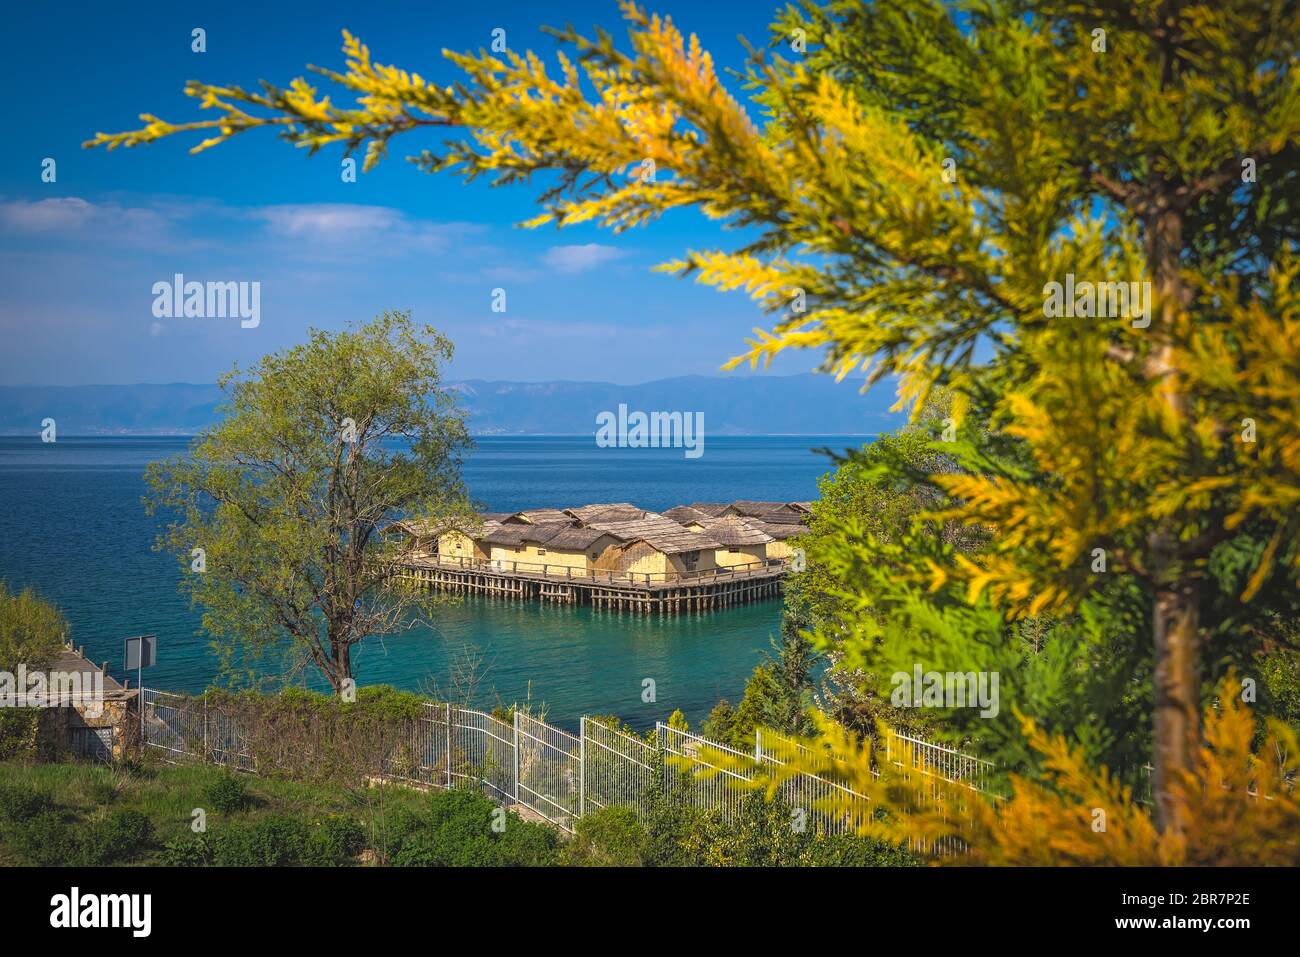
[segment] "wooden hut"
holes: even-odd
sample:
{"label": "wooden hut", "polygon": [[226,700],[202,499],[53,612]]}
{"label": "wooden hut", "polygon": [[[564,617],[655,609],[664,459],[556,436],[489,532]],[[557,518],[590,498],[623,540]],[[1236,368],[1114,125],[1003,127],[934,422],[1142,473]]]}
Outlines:
{"label": "wooden hut", "polygon": [[548,574],[563,574],[569,577],[587,577],[594,571],[601,556],[608,549],[622,544],[617,538],[604,531],[589,527],[568,526],[559,528],[531,543],[536,551],[537,559],[545,564]]}
{"label": "wooden hut", "polygon": [[789,560],[792,556],[793,550],[798,545],[797,538],[808,529],[804,524],[797,522],[776,522],[772,523],[753,518],[741,518],[739,520],[765,534],[771,539],[766,545],[766,554],[769,559]]}
{"label": "wooden hut", "polygon": [[388,542],[400,548],[404,557],[412,559],[426,559],[437,555],[440,526],[433,521],[422,519],[403,519],[392,523],[383,529],[382,536]]}
{"label": "wooden hut", "polygon": [[719,542],[720,546],[715,551],[715,563],[720,568],[752,567],[765,564],[769,558],[768,545],[775,540],[762,530],[751,525],[746,520],[733,516],[720,518],[703,517],[683,523],[689,530],[705,534]]}
{"label": "wooden hut", "polygon": [[619,543],[618,539],[603,531],[560,522],[547,522],[534,525],[518,523],[500,525],[483,538],[483,544],[495,568],[501,571],[578,578],[588,577],[605,550]]}
{"label": "wooden hut", "polygon": [[597,563],[597,569],[627,573],[634,577],[646,576],[648,582],[669,582],[711,571],[717,568],[714,553],[722,545],[705,532],[692,531],[658,513],[648,513],[641,519],[621,522],[593,523],[590,527],[607,533],[617,540],[618,544],[605,550]]}

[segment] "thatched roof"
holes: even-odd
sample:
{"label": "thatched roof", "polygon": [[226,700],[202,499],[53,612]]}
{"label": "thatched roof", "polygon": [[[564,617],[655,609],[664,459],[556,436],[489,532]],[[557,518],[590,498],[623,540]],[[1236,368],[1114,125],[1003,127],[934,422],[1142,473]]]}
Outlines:
{"label": "thatched roof", "polygon": [[773,524],[802,525],[809,516],[804,513],[789,511],[774,511],[753,515],[743,514],[738,517],[753,518]]}
{"label": "thatched roof", "polygon": [[679,505],[661,513],[666,517],[680,524],[685,525],[704,519],[711,518],[708,514],[691,506]]}
{"label": "thatched roof", "polygon": [[533,527],[523,523],[514,523],[510,524],[500,524],[483,536],[480,540],[487,544],[516,548],[520,546],[533,531]]}
{"label": "thatched roof", "polygon": [[512,514],[506,521],[513,523],[520,522],[531,524],[539,524],[553,522],[571,524],[572,518],[561,511],[553,508],[534,509],[524,510]]}
{"label": "thatched roof", "polygon": [[591,527],[608,533],[625,542],[644,541],[652,547],[666,554],[671,554],[722,547],[721,543],[706,532],[693,532],[660,514],[650,512],[638,520],[621,522],[593,523]]}
{"label": "thatched roof", "polygon": [[534,525],[518,523],[498,525],[497,529],[482,540],[489,544],[516,548],[524,544],[532,544],[542,546],[550,550],[584,551],[599,540],[606,537],[607,533],[596,529],[580,527],[569,523],[547,522]]}
{"label": "thatched roof", "polygon": [[630,503],[605,503],[603,504],[592,504],[566,509],[565,513],[585,525],[589,525],[595,522],[611,522],[632,521],[642,518],[646,515],[646,511]]}
{"label": "thatched roof", "polygon": [[733,516],[701,519],[700,524],[705,533],[716,539],[724,546],[730,547],[762,545],[773,540],[773,536],[766,534],[763,530],[754,527],[743,519]]}
{"label": "thatched roof", "polygon": [[729,506],[727,503],[717,503],[693,502],[689,507],[712,517],[721,517],[724,512]]}
{"label": "thatched roof", "polygon": [[728,509],[734,514],[757,517],[772,513],[793,513],[794,511],[788,503],[767,501],[738,500],[731,503]]}
{"label": "thatched roof", "polygon": [[783,541],[807,532],[807,526],[797,522],[768,522],[759,519],[740,517],[745,524],[762,532],[774,540]]}
{"label": "thatched roof", "polygon": [[453,530],[460,531],[472,537],[480,537],[500,525],[500,521],[494,516],[498,513],[485,513],[479,516],[463,515],[418,519],[404,519],[391,523],[384,531],[395,530],[417,538],[429,538],[438,536]]}
{"label": "thatched roof", "polygon": [[584,551],[600,540],[608,537],[608,533],[595,528],[573,527],[568,527],[559,530],[549,540],[544,543],[548,549],[577,551]]}

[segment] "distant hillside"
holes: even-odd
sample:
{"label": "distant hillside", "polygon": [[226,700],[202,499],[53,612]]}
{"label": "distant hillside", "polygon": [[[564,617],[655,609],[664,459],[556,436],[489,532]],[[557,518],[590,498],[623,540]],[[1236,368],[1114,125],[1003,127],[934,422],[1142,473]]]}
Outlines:
{"label": "distant hillside", "polygon": [[[609,383],[564,381],[535,383],[469,380],[449,385],[459,393],[474,434],[594,434],[598,412],[616,412],[621,402],[631,411],[703,412],[706,435],[778,434],[872,434],[898,426],[901,418],[887,411],[895,396],[885,383],[863,396],[854,383],[837,383],[829,376],[807,374],[793,376],[681,377],[628,386]],[[215,385],[179,384],[145,384],[118,386],[0,386],[0,434],[38,434],[43,418],[54,417],[61,435],[150,434],[191,434],[214,421],[223,395]]]}

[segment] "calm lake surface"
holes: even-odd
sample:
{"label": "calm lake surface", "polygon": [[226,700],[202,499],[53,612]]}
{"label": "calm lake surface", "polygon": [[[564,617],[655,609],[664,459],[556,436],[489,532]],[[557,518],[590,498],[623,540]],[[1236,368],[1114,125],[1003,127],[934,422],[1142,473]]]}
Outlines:
{"label": "calm lake surface", "polygon": [[[474,597],[438,612],[435,625],[365,642],[355,656],[359,684],[390,683],[416,692],[446,685],[448,668],[468,646],[477,648],[487,667],[478,696],[484,706],[531,698],[546,703],[549,720],[573,728],[582,714],[618,714],[635,727],[646,728],[680,707],[694,724],[723,696],[735,701],[779,626],[780,602],[770,601],[706,615],[659,618]],[[121,678],[122,637],[145,632],[159,635],[159,663],[144,676],[146,685],[166,690],[201,691],[216,677],[217,660],[200,628],[200,615],[178,591],[175,559],[152,550],[157,529],[140,504],[146,463],[184,452],[189,439],[168,437],[61,438],[49,445],[34,437],[0,437],[0,576],[16,589],[29,586],[60,607],[72,625],[72,639]],[[656,511],[691,501],[810,500],[830,461],[813,449],[861,446],[862,437],[709,437],[702,458],[686,460],[681,449],[597,449],[592,437],[480,437],[463,470],[474,499],[491,511],[626,500]],[[656,681],[657,702],[641,703],[642,680]]]}

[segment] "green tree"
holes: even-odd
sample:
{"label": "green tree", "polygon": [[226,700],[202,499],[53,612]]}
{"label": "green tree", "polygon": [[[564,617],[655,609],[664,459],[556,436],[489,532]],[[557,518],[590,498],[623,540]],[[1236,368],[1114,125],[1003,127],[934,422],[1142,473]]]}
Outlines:
{"label": "green tree", "polygon": [[[0,670],[14,676],[21,664],[30,672],[47,671],[60,654],[69,626],[61,612],[29,589],[15,593],[4,580],[0,580]],[[0,759],[35,754],[40,746],[41,708],[0,707]],[[21,695],[28,690],[15,684],[11,692]]]}
{"label": "green tree", "polygon": [[[1020,444],[1034,467],[959,468],[934,479],[957,502],[944,519],[993,530],[989,547],[974,558],[930,542],[893,556],[911,584],[1016,618],[1076,610],[1113,576],[1129,577],[1149,609],[1147,633],[1131,635],[1152,649],[1155,797],[1160,825],[1180,833],[1188,815],[1174,780],[1195,771],[1206,660],[1219,661],[1222,623],[1250,616],[1249,603],[1272,587],[1293,592],[1300,567],[1300,408],[1294,400],[1300,365],[1297,235],[1300,7],[1236,0],[1213,4],[903,0],[885,5],[836,0],[787,6],[777,18],[771,56],[755,54],[746,76],[761,122],[756,122],[722,83],[696,39],[628,4],[630,52],[602,31],[590,40],[569,29],[558,34],[571,51],[554,77],[536,55],[446,54],[465,76],[450,86],[374,62],[359,40],[346,36],[347,72],[319,71],[358,97],[352,106],[337,106],[302,80],[257,92],[193,82],[186,91],[219,116],[178,126],[149,115],[139,130],[97,136],[91,144],[134,146],[187,130],[212,130],[199,149],[266,125],[310,152],[335,143],[379,163],[393,137],[421,127],[463,125],[469,136],[413,157],[420,168],[516,184],[546,174],[541,213],[528,224],[596,222],[620,231],[689,205],[745,231],[740,248],[692,252],[665,269],[723,289],[743,288],[779,320],[734,361],[762,362],[789,348],[825,348],[827,368],[842,376],[869,364],[875,377],[898,373],[902,398],[918,402],[936,384],[953,390],[955,422],[977,408],[987,429]],[[1076,276],[1110,304],[1058,311],[1060,290]],[[1242,555],[1237,578],[1214,573],[1223,547]],[[786,56],[795,26],[812,44]],[[948,451],[960,460],[976,452],[959,441]]]}
{"label": "green tree", "polygon": [[60,653],[69,628],[67,621],[59,610],[28,589],[15,593],[4,580],[0,580],[0,670],[15,672],[20,664],[32,671],[46,671]]}
{"label": "green tree", "polygon": [[362,640],[406,627],[430,600],[401,582],[396,568],[385,561],[384,525],[410,511],[443,511],[465,507],[458,463],[469,440],[461,412],[441,386],[441,365],[453,354],[451,342],[430,328],[414,326],[407,313],[393,312],[334,334],[314,330],[306,343],[264,358],[246,374],[235,369],[220,381],[229,398],[220,422],[201,433],[185,455],[149,466],[147,509],[171,519],[157,545],[176,554],[183,567],[182,587],[204,611],[203,623],[226,660],[252,661],[269,650],[287,650],[295,668],[313,664],[337,692],[353,674],[352,650]]}

